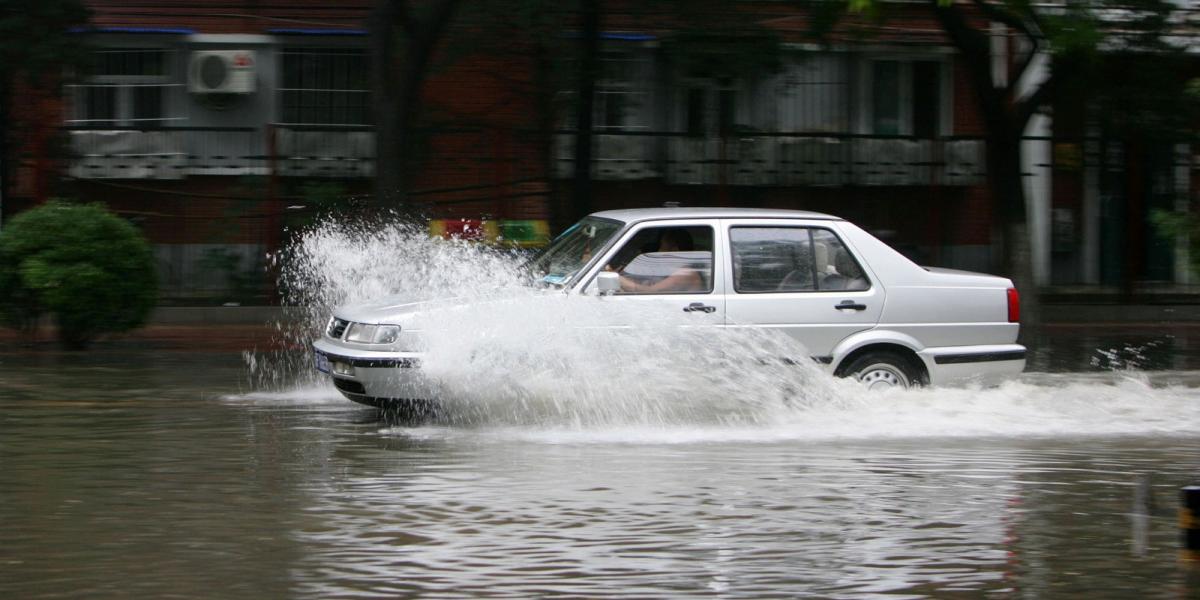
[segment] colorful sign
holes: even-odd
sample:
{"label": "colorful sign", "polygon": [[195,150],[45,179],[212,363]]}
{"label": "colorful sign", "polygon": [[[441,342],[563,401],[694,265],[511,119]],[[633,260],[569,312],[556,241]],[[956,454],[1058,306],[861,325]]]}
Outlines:
{"label": "colorful sign", "polygon": [[432,236],[447,239],[459,239],[526,248],[545,246],[550,240],[549,223],[545,220],[518,220],[506,219],[496,220],[474,219],[435,219],[430,222],[429,231]]}

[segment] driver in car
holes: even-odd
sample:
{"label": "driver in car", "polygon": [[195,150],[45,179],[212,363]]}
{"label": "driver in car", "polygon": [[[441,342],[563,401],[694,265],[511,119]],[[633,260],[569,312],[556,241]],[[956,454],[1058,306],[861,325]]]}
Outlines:
{"label": "driver in car", "polygon": [[[620,279],[621,291],[625,293],[650,293],[704,291],[705,287],[703,280],[694,265],[680,265],[669,275],[654,282],[642,282],[626,275],[611,262],[605,269],[618,271],[621,275]],[[695,249],[693,239],[685,228],[672,228],[663,230],[656,252],[660,253],[681,252],[689,252]]]}

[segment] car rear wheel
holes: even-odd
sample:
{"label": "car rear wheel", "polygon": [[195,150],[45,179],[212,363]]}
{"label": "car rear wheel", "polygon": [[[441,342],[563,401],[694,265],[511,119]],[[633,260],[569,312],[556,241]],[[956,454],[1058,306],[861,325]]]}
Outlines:
{"label": "car rear wheel", "polygon": [[903,356],[890,352],[868,352],[852,361],[842,372],[847,376],[852,377],[863,383],[870,390],[883,390],[895,388],[906,389],[920,386],[921,382],[919,374]]}

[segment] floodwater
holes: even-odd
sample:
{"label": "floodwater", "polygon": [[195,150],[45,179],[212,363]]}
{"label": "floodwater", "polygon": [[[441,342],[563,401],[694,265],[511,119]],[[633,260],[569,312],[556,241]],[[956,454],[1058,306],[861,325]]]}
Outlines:
{"label": "floodwater", "polygon": [[[774,360],[808,355],[786,339],[749,328],[720,335],[626,305],[533,292],[519,286],[512,258],[429,239],[424,232],[400,227],[365,230],[336,224],[311,230],[279,261],[289,304],[308,308],[304,323],[280,332],[299,350],[320,330],[332,306],[402,291],[412,297],[474,296],[479,302],[435,316],[422,365],[448,407],[444,418],[417,426],[389,422],[313,377],[306,353],[211,352],[124,342],[77,354],[0,346],[0,598],[40,598],[759,597],[1200,598],[1200,564],[1182,561],[1177,515],[1179,488],[1200,481],[1200,338],[1195,327],[1048,329],[1031,338],[1030,374],[997,388],[962,387],[870,394],[853,382],[834,380],[807,360]],[[605,318],[645,324],[616,336]]]}
{"label": "floodwater", "polygon": [[860,397],[830,406],[805,406],[793,415],[732,422],[688,416],[669,421],[498,420],[410,427],[381,421],[376,412],[341,399],[329,386],[306,384],[275,392],[252,390],[241,356],[118,348],[81,355],[49,351],[0,353],[0,598],[206,597],[210,598],[547,597],[1089,597],[1200,598],[1200,565],[1181,561],[1177,511],[1179,487],[1200,481],[1200,378],[1192,371],[1036,373],[1000,389],[931,390]]}

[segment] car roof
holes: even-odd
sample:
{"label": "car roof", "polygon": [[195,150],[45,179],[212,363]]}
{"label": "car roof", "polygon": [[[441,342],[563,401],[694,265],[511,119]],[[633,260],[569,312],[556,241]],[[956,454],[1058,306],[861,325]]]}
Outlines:
{"label": "car roof", "polygon": [[780,218],[826,220],[843,220],[839,217],[816,212],[781,209],[735,208],[726,207],[659,207],[655,208],[644,208],[611,210],[594,213],[593,216],[621,221],[626,223],[677,218]]}

